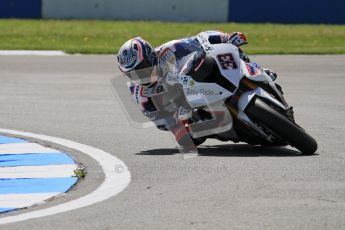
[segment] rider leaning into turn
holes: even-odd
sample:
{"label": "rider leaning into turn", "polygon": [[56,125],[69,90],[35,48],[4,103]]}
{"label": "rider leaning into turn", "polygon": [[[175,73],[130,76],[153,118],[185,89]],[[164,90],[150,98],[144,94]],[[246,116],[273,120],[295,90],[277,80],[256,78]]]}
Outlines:
{"label": "rider leaning into turn", "polygon": [[[239,47],[247,43],[247,39],[243,33],[237,32],[230,34],[217,31],[204,31],[195,36],[171,41],[160,46],[155,49],[146,41],[139,37],[131,39],[122,45],[118,53],[118,66],[122,72],[128,75],[134,71],[138,73],[143,72],[147,80],[144,80],[139,83],[132,82],[129,87],[135,101],[139,104],[144,115],[153,120],[157,112],[151,97],[152,93],[161,91],[163,87],[168,89],[177,83],[174,76],[183,75],[198,74],[198,71],[203,64],[207,53],[201,45],[201,43],[206,40],[211,44],[224,43],[229,43],[234,45],[239,48],[240,58],[246,62],[250,62],[249,58],[245,55]],[[192,117],[192,109],[185,100],[175,100],[183,103],[176,103],[173,122],[169,122],[164,124],[160,124],[155,121],[158,128],[164,129],[168,129],[173,132],[179,144],[183,145],[191,139],[187,131],[179,123]],[[150,77],[147,79],[147,72],[144,71],[149,68],[149,73]]]}

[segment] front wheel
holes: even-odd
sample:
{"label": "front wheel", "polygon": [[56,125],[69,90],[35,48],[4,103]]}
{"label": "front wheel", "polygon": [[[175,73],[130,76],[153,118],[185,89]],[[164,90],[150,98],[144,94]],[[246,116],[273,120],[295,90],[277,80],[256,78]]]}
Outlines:
{"label": "front wheel", "polygon": [[292,146],[296,148],[306,155],[313,154],[317,149],[317,143],[314,138],[307,134],[304,130],[287,118],[280,113],[276,111],[259,98],[254,98],[252,102],[248,105],[245,111],[249,118],[270,130],[281,138],[285,140]]}

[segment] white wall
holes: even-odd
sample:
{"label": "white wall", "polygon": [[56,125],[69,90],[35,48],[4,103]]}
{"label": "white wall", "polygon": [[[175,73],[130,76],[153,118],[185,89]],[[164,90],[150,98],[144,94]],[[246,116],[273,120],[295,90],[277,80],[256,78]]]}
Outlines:
{"label": "white wall", "polygon": [[81,19],[114,19],[137,20],[153,20],[176,21],[199,21],[222,22],[226,22],[228,18],[228,6],[229,0],[42,0],[42,18],[70,19],[74,18]]}

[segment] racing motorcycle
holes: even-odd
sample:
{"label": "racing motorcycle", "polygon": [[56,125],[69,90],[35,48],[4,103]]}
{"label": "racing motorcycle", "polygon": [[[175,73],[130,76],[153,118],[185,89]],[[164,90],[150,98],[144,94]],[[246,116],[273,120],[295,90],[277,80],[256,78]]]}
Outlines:
{"label": "racing motorcycle", "polygon": [[[195,147],[201,144],[208,138],[213,138],[223,141],[244,142],[254,145],[285,146],[290,145],[296,148],[304,154],[313,154],[317,149],[317,142],[304,129],[295,122],[293,109],[284,98],[282,88],[275,82],[276,76],[253,62],[245,62],[240,57],[240,49],[229,43],[211,44],[206,40],[198,39],[207,55],[197,67],[197,73],[192,72],[185,75],[178,75],[173,77],[178,89],[170,90],[152,90],[150,99],[159,111],[169,110],[171,100],[180,90],[183,95],[183,99],[193,108],[192,117],[182,123],[188,133]],[[159,119],[166,123],[169,116],[161,115],[152,120],[158,128],[166,130],[165,125],[159,125]],[[132,96],[137,97],[142,94],[138,87],[132,90]],[[167,112],[162,114],[172,114],[176,107]],[[169,101],[164,106],[160,106],[164,100]],[[113,86],[123,85],[114,81]],[[118,94],[122,89],[118,88],[114,91]],[[128,103],[124,103],[128,111]],[[132,80],[136,77],[129,76]]]}
{"label": "racing motorcycle", "polygon": [[192,138],[195,145],[201,144],[208,138],[214,138],[222,141],[245,142],[254,145],[258,145],[281,146],[290,145],[298,149],[303,154],[313,154],[317,149],[317,143],[314,138],[307,133],[304,129],[295,122],[293,108],[289,106],[284,98],[282,89],[279,85],[275,83],[276,75],[271,74],[256,64],[244,62],[240,57],[239,49],[233,45],[224,43],[218,44],[211,44],[206,40],[200,42],[207,55],[199,69],[197,75],[180,75],[175,78],[179,84],[189,105],[193,108],[193,116],[184,124],[189,133]]}

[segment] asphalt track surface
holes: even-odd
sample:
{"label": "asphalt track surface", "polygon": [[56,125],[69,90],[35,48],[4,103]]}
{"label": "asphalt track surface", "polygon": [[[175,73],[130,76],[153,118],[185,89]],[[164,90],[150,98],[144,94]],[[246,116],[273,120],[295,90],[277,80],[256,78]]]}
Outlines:
{"label": "asphalt track surface", "polygon": [[[278,72],[278,81],[283,87],[287,100],[295,109],[296,121],[318,140],[319,148],[314,156],[302,156],[290,148],[266,148],[247,145],[208,141],[199,150],[202,156],[186,160],[174,150],[174,144],[167,133],[154,129],[137,129],[131,126],[113,95],[110,83],[111,78],[118,73],[115,67],[115,56],[89,56],[48,57],[0,56],[0,127],[60,137],[93,146],[114,154],[126,163],[132,175],[132,181],[125,191],[106,201],[84,208],[48,217],[0,226],[1,229],[62,229],[66,230],[125,229],[345,229],[345,102],[344,98],[345,84],[345,56],[259,56],[253,57],[257,62]],[[90,177],[78,186],[74,193],[82,193],[98,186],[102,179],[102,172],[91,172]],[[93,161],[80,157],[94,170],[99,170],[98,166],[92,166]]]}

